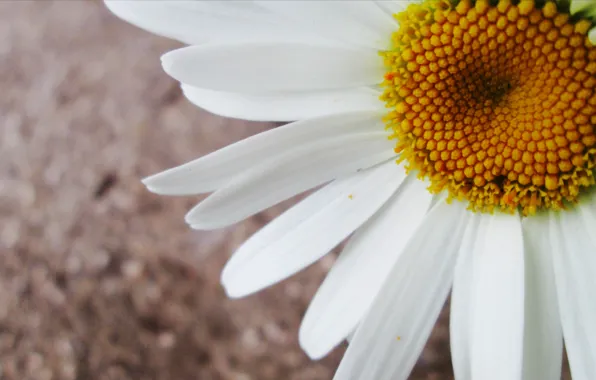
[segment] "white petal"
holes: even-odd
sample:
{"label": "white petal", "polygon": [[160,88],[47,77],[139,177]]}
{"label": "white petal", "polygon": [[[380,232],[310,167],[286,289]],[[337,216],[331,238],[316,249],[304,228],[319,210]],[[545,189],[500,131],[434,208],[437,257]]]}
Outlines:
{"label": "white petal", "polygon": [[390,44],[391,34],[397,29],[397,25],[392,18],[372,1],[256,1],[260,5],[285,18],[294,20],[307,30],[311,30],[324,36],[368,47],[379,49],[386,49]]}
{"label": "white petal", "polygon": [[327,277],[317,292],[306,313],[300,329],[300,342],[302,347],[311,358],[319,359],[344,340],[348,334],[352,331],[368,309],[409,239],[424,218],[429,207],[432,196],[426,189],[426,184],[411,175],[397,192],[370,221],[355,233],[333,266]]}
{"label": "white petal", "polygon": [[371,178],[375,179],[378,175],[382,174],[382,170],[394,171],[393,175],[398,182],[406,177],[403,168],[392,161],[380,165],[376,168],[372,168],[340,178],[328,184],[291,208],[249,238],[233,255],[226,265],[222,273],[222,279],[224,283],[246,260],[250,260],[253,256],[297,227],[305,221],[309,220],[314,214],[328,206],[334,201],[349,196],[355,188],[360,188],[369,184]]}
{"label": "white petal", "polygon": [[479,228],[483,220],[479,214],[475,214],[470,217],[462,242],[455,269],[450,310],[450,339],[452,362],[456,380],[467,380],[471,379],[470,351],[470,337],[471,301],[473,281],[473,271],[475,248],[477,243]]}
{"label": "white petal", "polygon": [[389,14],[393,15],[401,12],[405,10],[409,4],[414,1],[408,0],[379,0],[375,2],[378,6]]}
{"label": "white petal", "polygon": [[[316,191],[305,199],[289,209],[281,215],[251,236],[232,256],[225,266],[222,273],[222,282],[226,282],[242,265],[244,262],[248,261],[255,255],[299,226],[303,222],[308,220],[317,212],[323,209],[337,199],[347,197],[353,189],[367,184],[370,178],[375,172],[375,168],[371,168],[357,173],[351,174],[342,178],[335,180]],[[397,172],[397,174],[402,176],[405,174]]]}
{"label": "white petal", "polygon": [[210,0],[169,0],[161,2],[183,9],[187,12],[203,12],[212,15],[234,17],[241,19],[247,19],[261,22],[274,18],[272,14],[261,7],[251,0],[228,0],[224,1]]}
{"label": "white petal", "polygon": [[213,191],[226,185],[233,179],[250,169],[267,161],[276,160],[282,155],[296,148],[327,138],[341,138],[355,133],[383,131],[384,127],[379,112],[353,112],[340,115],[327,116],[293,123],[264,132],[243,140],[188,163],[154,175],[143,180],[144,184],[152,191],[161,194],[176,195],[193,194]]}
{"label": "white petal", "polygon": [[593,204],[579,206],[575,209],[552,213],[550,222],[550,235],[553,246],[553,261],[561,322],[572,375],[574,380],[584,380],[593,379],[596,372],[596,304],[594,296],[596,285],[596,216]]}
{"label": "white petal", "polygon": [[324,140],[293,150],[282,156],[249,169],[240,177],[229,185],[218,190],[196,206],[186,216],[186,221],[197,229],[215,229],[233,224],[291,197],[336,178],[370,167],[393,157],[392,142],[388,140],[384,132],[358,134]]}
{"label": "white petal", "polygon": [[121,0],[107,0],[106,5],[115,14],[122,19],[148,31],[189,44],[203,43],[209,41],[320,41],[321,38],[307,31],[301,30],[286,20],[281,20],[262,8],[249,1],[154,1],[135,0],[131,1]]}
{"label": "white petal", "polygon": [[170,52],[161,57],[164,70],[173,77],[183,83],[202,88],[220,91],[260,94],[275,92],[312,91],[366,86],[379,83],[383,76],[383,63],[375,50],[353,47],[291,43],[211,43],[179,49]]}
{"label": "white petal", "polygon": [[206,36],[196,27],[197,15],[185,12],[180,7],[172,7],[170,3],[154,1],[148,1],[136,0],[132,1],[118,0],[105,1],[107,8],[120,18],[134,25],[159,35],[179,40],[185,43],[201,43],[207,40]]}
{"label": "white petal", "polygon": [[[332,190],[324,189],[316,193],[292,210],[281,216],[279,220],[253,237],[240,249],[222,275],[222,282],[228,294],[232,297],[240,297],[253,293],[287,277],[309,265],[327,253],[375,213],[395,191],[405,176],[405,170],[393,162],[388,162],[357,176],[361,179],[351,180],[352,186],[335,186]],[[311,210],[310,215],[304,215],[303,210]],[[321,200],[327,200],[326,204],[321,204]]]}
{"label": "white petal", "polygon": [[183,85],[182,88],[185,95],[192,103],[212,113],[226,117],[257,121],[291,121],[309,119],[333,114],[346,113],[363,110],[384,111],[384,105],[379,99],[380,91],[365,87],[340,90],[331,90],[299,93],[295,92],[278,94],[258,95],[223,92],[209,90]]}
{"label": "white petal", "polygon": [[523,380],[557,380],[561,378],[561,374],[563,347],[562,333],[558,307],[552,259],[552,246],[548,238],[548,231],[549,225],[548,218],[543,215],[535,215],[525,219],[523,224],[525,249],[525,261],[526,293],[524,347]]}
{"label": "white petal", "polygon": [[486,380],[521,379],[522,373],[524,318],[524,255],[520,216],[497,213],[493,215],[482,215],[485,220],[479,227],[479,235],[475,249],[473,269],[473,282],[471,298],[471,332],[470,341],[472,378]]}
{"label": "white petal", "polygon": [[422,350],[442,307],[451,285],[455,263],[468,214],[461,202],[450,204],[441,201],[429,213],[404,250],[366,316],[359,326],[353,338],[334,378],[336,380],[399,380],[406,379]]}

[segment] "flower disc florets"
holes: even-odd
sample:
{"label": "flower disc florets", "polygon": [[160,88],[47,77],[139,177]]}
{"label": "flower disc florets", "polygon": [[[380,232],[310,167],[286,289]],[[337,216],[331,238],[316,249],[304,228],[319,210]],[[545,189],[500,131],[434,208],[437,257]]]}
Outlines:
{"label": "flower disc florets", "polygon": [[508,0],[490,1],[486,0],[450,2],[445,0],[427,0],[422,3],[411,5],[402,13],[395,15],[401,27],[392,36],[392,49],[381,53],[387,70],[383,84],[384,92],[382,98],[390,110],[385,119],[396,140],[396,150],[407,163],[406,167],[429,179],[432,192],[448,191],[451,198],[466,199],[473,210],[491,212],[496,208],[509,211],[520,209],[525,216],[543,208],[561,209],[565,202],[576,202],[581,191],[595,184],[594,172],[596,152],[596,49],[587,37],[593,22],[587,18],[574,16],[553,1],[525,0],[515,2]]}

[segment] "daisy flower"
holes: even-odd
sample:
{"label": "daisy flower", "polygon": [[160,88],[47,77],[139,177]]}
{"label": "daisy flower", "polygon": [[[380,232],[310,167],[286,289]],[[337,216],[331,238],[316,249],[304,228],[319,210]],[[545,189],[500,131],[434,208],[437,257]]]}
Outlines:
{"label": "daisy flower", "polygon": [[350,345],[336,373],[335,380],[405,379],[409,375],[451,290],[451,348],[456,379],[560,379],[564,341],[574,380],[596,379],[596,208],[594,171],[596,150],[596,55],[595,6],[593,0],[246,1],[128,2],[120,0],[106,3],[115,14],[139,27],[192,45],[163,55],[164,71],[182,83],[184,94],[198,106],[222,116],[253,120],[291,122],[143,180],[150,191],[168,195],[213,193],[186,214],[190,227],[207,230],[229,226],[308,189],[320,188],[252,236],[232,257],[223,270],[222,283],[230,297],[242,297],[283,280],[327,254],[344,239],[349,240],[307,310],[299,334],[301,346],[313,358],[320,358],[350,336]]}

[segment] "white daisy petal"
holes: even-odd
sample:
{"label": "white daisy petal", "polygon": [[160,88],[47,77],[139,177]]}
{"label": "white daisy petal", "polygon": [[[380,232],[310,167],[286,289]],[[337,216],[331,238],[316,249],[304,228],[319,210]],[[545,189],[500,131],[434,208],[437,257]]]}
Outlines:
{"label": "white daisy petal", "polygon": [[475,248],[478,237],[478,232],[483,220],[478,214],[473,214],[468,223],[462,242],[455,269],[450,310],[450,337],[451,353],[454,372],[456,379],[461,380],[467,380],[471,379],[470,353],[470,323],[471,301],[473,281],[473,271]]}
{"label": "white daisy petal", "polygon": [[290,121],[314,118],[332,114],[337,114],[363,110],[384,111],[383,103],[379,101],[380,92],[375,89],[366,87],[338,90],[333,90],[299,93],[295,92],[263,95],[241,94],[208,90],[190,86],[181,85],[185,96],[194,104],[212,113],[226,117],[257,121]]}
{"label": "white daisy petal", "polygon": [[367,86],[377,84],[382,80],[384,71],[382,61],[375,52],[364,48],[292,43],[212,43],[188,47],[172,51],[161,57],[164,70],[173,77],[183,83],[202,88],[221,91],[261,94],[280,92],[312,91]]}
{"label": "white daisy petal", "polygon": [[324,140],[293,150],[282,156],[249,169],[230,185],[218,190],[196,206],[186,216],[186,221],[197,229],[211,229],[220,228],[240,221],[286,199],[336,178],[373,166],[394,156],[393,145],[387,138],[384,132],[358,134]]}
{"label": "white daisy petal", "polygon": [[368,47],[383,49],[390,45],[390,36],[395,30],[397,25],[392,18],[372,1],[351,1],[347,2],[339,1],[257,1],[258,4],[284,18],[293,20],[308,30],[312,30],[324,36]]}
{"label": "white daisy petal", "polygon": [[528,380],[560,380],[562,363],[563,345],[561,325],[559,316],[552,258],[552,246],[547,237],[548,217],[538,214],[524,220],[525,266],[526,287],[525,296],[525,311],[523,373],[522,378]]}
{"label": "white daisy petal", "polygon": [[[309,219],[313,214],[319,211],[336,199],[348,196],[354,188],[363,186],[373,173],[373,168],[371,168],[333,181],[315,192],[302,201],[288,210],[250,237],[232,256],[225,266],[222,273],[222,281],[226,282],[245,261],[250,259],[273,242],[279,239],[298,226],[304,221]],[[400,174],[405,177],[405,173]]]}
{"label": "white daisy petal", "polygon": [[388,277],[391,281],[386,281],[366,316],[359,326],[353,338],[334,378],[336,380],[397,380],[406,379],[420,354],[444,303],[451,285],[455,263],[468,215],[463,204],[456,202],[449,204],[441,202],[432,209],[407,245]]}
{"label": "white daisy petal", "polygon": [[295,148],[307,145],[320,139],[339,138],[357,133],[383,131],[384,127],[379,112],[351,112],[338,115],[334,115],[296,122],[255,135],[183,165],[162,172],[144,179],[143,183],[152,191],[159,194],[178,195],[202,193],[212,191],[227,185],[234,178],[254,167],[267,161],[274,160]]}
{"label": "white daisy petal", "polygon": [[204,12],[212,15],[234,17],[241,19],[248,19],[258,21],[264,21],[272,16],[271,14],[251,0],[228,0],[224,1],[212,0],[203,0],[199,1],[195,0],[169,0],[164,2],[177,7],[182,8],[187,12]]}
{"label": "white daisy petal", "polygon": [[560,315],[562,327],[572,375],[574,380],[584,380],[593,379],[596,372],[596,333],[596,303],[594,299],[593,291],[596,287],[596,232],[596,216],[593,203],[586,205],[579,205],[575,209],[557,213],[551,213],[550,235],[553,246],[552,252]]}
{"label": "white daisy petal", "polygon": [[433,196],[426,190],[426,184],[412,176],[383,207],[383,209],[355,233],[341,254],[312,301],[300,328],[300,342],[302,347],[311,358],[318,359],[325,355],[338,344],[342,342],[355,327],[365,313],[409,239],[424,218]]}
{"label": "white daisy petal", "polygon": [[188,44],[206,42],[207,36],[194,24],[201,18],[196,15],[183,10],[181,7],[174,7],[172,3],[136,0],[132,1],[120,0],[105,1],[107,8],[120,18],[136,26],[162,36],[178,40]]}
{"label": "white daisy petal", "polygon": [[471,374],[473,379],[494,380],[511,379],[521,379],[522,371],[524,319],[524,253],[520,216],[497,213],[493,215],[481,215],[485,220],[479,227],[479,234],[474,255],[472,292],[471,297],[470,336]]}
{"label": "white daisy petal", "polygon": [[269,12],[249,1],[181,1],[171,0],[167,1],[143,0],[107,0],[106,5],[116,15],[126,21],[156,34],[175,39],[188,44],[202,43],[212,41],[293,41],[312,42],[320,41],[323,39],[307,31],[301,30],[287,21],[276,18]]}
{"label": "white daisy petal", "polygon": [[413,2],[410,0],[378,0],[374,2],[378,5],[378,6],[389,14],[392,15],[396,14],[405,10],[409,4]]}
{"label": "white daisy petal", "polygon": [[[227,267],[221,280],[229,296],[240,297],[257,291],[285,278],[311,264],[327,253],[375,213],[395,191],[405,176],[405,170],[393,162],[388,162],[359,175],[360,181],[352,181],[352,186],[340,186],[331,191],[324,189],[305,200],[305,204],[296,206],[298,210],[291,210],[277,223],[273,222],[270,228],[264,230],[251,239],[257,240],[240,248],[237,254],[236,263]],[[311,210],[306,218],[302,212],[306,209]],[[321,204],[321,200],[328,200],[327,204]],[[266,234],[266,239],[259,235]],[[329,195],[337,195],[331,199]]]}

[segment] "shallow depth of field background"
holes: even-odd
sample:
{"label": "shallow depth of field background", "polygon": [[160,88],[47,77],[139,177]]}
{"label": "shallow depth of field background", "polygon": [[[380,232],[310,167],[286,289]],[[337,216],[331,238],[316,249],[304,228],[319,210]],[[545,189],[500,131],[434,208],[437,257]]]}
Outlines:
{"label": "shallow depth of field background", "polygon": [[[345,348],[341,347],[324,360],[312,363],[299,349],[296,330],[309,301],[335,257],[330,255],[300,274],[268,290],[241,300],[228,300],[219,284],[219,273],[230,254],[248,236],[292,204],[292,200],[225,230],[206,232],[191,231],[183,222],[184,213],[202,197],[162,197],[149,194],[138,181],[145,176],[187,161],[275,125],[223,119],[196,108],[183,98],[177,84],[161,71],[159,55],[180,45],[130,26],[109,13],[100,1],[4,1],[0,4],[0,379],[11,380],[216,380],[330,380]],[[411,379],[452,379],[448,350],[448,329],[443,316]]]}

